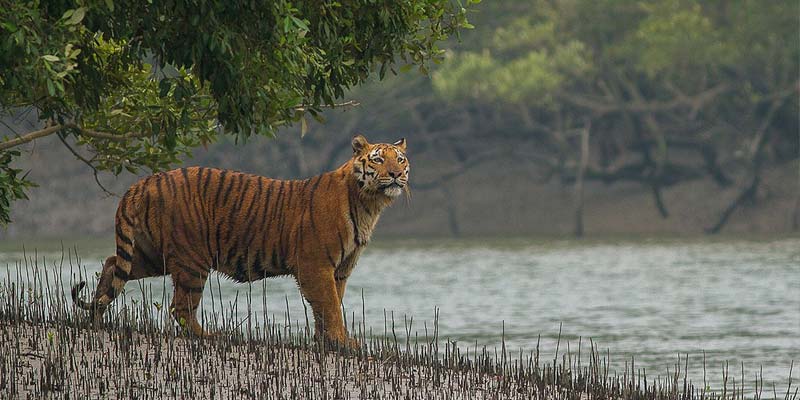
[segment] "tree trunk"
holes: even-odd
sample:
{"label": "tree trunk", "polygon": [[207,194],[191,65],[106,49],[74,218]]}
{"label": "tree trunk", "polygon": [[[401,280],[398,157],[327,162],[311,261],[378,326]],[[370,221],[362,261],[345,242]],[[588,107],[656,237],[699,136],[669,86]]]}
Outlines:
{"label": "tree trunk", "polygon": [[583,220],[584,208],[584,176],[588,164],[589,152],[589,140],[590,128],[588,125],[581,131],[580,140],[580,159],[575,186],[575,228],[574,232],[576,237],[582,237],[584,234],[584,224]]}
{"label": "tree trunk", "polygon": [[733,213],[742,205],[747,202],[755,199],[760,181],[759,171],[754,171],[753,176],[750,182],[737,197],[723,212],[716,224],[705,231],[710,234],[718,234],[726,224]]}
{"label": "tree trunk", "polygon": [[[800,230],[800,162],[798,162],[798,177],[797,196],[795,204],[792,222],[792,231],[796,231]],[[798,132],[798,138],[800,141],[800,132]]]}

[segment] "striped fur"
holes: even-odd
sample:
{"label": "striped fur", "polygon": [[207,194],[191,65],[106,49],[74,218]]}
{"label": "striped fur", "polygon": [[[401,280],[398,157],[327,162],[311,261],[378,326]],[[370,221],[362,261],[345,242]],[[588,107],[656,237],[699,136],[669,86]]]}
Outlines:
{"label": "striped fur", "polygon": [[315,319],[316,333],[338,343],[350,344],[341,316],[341,303],[347,281],[361,252],[368,242],[382,210],[401,192],[407,190],[409,165],[405,157],[405,140],[391,144],[370,144],[360,135],[353,139],[353,157],[336,170],[304,180],[279,180],[233,171],[198,167],[184,168],[149,176],[132,185],[120,202],[116,215],[116,254],[106,260],[93,301],[89,303],[79,300],[78,293],[84,286],[83,282],[73,287],[72,296],[77,305],[91,311],[95,321],[121,291],[127,281],[170,274],[175,288],[171,309],[174,317],[193,334],[206,335],[196,318],[196,312],[208,274],[212,268],[239,282],[248,282],[281,275],[294,275],[302,293],[311,305]]}

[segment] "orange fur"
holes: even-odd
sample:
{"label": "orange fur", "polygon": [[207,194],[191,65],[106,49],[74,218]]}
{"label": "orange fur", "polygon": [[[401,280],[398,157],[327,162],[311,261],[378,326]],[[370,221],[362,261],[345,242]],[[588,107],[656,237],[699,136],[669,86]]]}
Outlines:
{"label": "orange fur", "polygon": [[84,282],[73,288],[72,297],[80,307],[91,310],[96,320],[120,292],[126,281],[170,274],[175,288],[171,309],[174,317],[195,335],[206,335],[196,318],[196,312],[208,274],[212,268],[240,282],[247,282],[280,275],[294,275],[301,292],[312,307],[317,335],[344,345],[352,345],[342,320],[341,305],[347,281],[361,252],[368,242],[381,212],[402,190],[407,190],[408,162],[405,158],[405,140],[392,144],[370,144],[360,135],[353,139],[353,157],[336,170],[304,180],[278,180],[232,171],[198,167],[184,168],[150,176],[132,185],[120,202],[116,215],[116,255],[107,259],[92,303],[82,302],[77,295]]}

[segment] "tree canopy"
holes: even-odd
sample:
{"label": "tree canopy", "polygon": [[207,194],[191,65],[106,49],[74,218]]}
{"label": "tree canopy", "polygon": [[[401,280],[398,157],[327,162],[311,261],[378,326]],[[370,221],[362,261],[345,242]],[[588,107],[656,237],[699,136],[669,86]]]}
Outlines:
{"label": "tree canopy", "polygon": [[408,0],[388,2],[369,0],[327,2],[305,1],[164,1],[30,1],[0,0],[0,111],[4,115],[33,111],[44,126],[32,132],[11,132],[9,126],[0,137],[0,223],[8,223],[11,201],[25,197],[25,188],[33,185],[11,162],[20,155],[18,146],[47,135],[55,135],[91,168],[114,172],[163,169],[173,164],[193,148],[213,142],[220,134],[234,135],[238,141],[253,135],[273,136],[278,128],[299,121],[305,126],[305,115],[318,116],[323,107],[334,107],[347,91],[376,74],[381,78],[396,64],[415,65],[424,70],[430,61],[438,62],[444,55],[438,44],[467,24],[465,7],[450,0]]}

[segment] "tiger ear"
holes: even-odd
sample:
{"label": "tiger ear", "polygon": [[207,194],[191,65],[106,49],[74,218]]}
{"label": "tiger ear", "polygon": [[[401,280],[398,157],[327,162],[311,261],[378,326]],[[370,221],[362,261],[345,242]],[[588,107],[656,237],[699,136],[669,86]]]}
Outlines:
{"label": "tiger ear", "polygon": [[366,150],[370,146],[367,140],[364,136],[359,134],[354,137],[353,138],[351,143],[353,148],[354,154],[360,154]]}
{"label": "tiger ear", "polygon": [[393,145],[398,147],[402,149],[401,150],[405,151],[406,149],[406,139],[404,138],[402,138],[397,141],[393,143]]}

